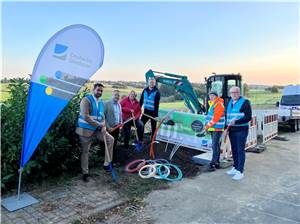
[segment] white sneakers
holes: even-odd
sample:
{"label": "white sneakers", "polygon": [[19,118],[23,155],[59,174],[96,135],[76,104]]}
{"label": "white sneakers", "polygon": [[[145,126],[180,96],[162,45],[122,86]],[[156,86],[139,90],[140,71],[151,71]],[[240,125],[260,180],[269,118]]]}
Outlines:
{"label": "white sneakers", "polygon": [[233,166],[232,169],[228,171],[225,172],[229,175],[235,175],[237,171]]}
{"label": "white sneakers", "polygon": [[231,178],[234,180],[241,180],[244,176],[244,174],[239,171],[236,171],[235,175]]}
{"label": "white sneakers", "polygon": [[235,180],[241,180],[244,176],[244,174],[237,170],[233,167],[232,168],[232,169],[226,172],[227,174],[233,176],[232,179]]}

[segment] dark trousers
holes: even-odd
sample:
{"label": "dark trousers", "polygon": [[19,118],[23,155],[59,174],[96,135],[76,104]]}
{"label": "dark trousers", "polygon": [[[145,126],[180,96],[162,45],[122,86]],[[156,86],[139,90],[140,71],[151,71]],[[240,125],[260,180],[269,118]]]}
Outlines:
{"label": "dark trousers", "polygon": [[213,150],[211,164],[219,164],[220,156],[220,142],[219,142],[222,135],[222,132],[220,131],[213,131],[211,132],[212,140],[212,152]]}
{"label": "dark trousers", "polygon": [[[133,123],[133,121],[131,121],[127,123],[123,126],[124,138],[124,143],[125,147],[128,147],[129,143],[131,127],[134,126]],[[139,119],[135,121],[137,129],[138,136],[138,140],[141,141],[143,141],[144,130],[144,126],[140,119]]]}
{"label": "dark trousers", "polygon": [[244,169],[245,159],[246,154],[245,151],[246,142],[248,134],[248,129],[242,129],[239,131],[229,131],[229,136],[231,144],[231,147],[234,164],[234,168],[243,173]]}
{"label": "dark trousers", "polygon": [[117,129],[116,129],[112,132],[110,132],[110,135],[114,137],[113,153],[113,162],[116,162],[117,161],[118,153],[116,147],[119,136],[120,130],[119,128]]}
{"label": "dark trousers", "polygon": [[[144,115],[143,115],[141,119],[144,125],[148,122],[149,118],[151,122],[151,138],[152,138],[154,133],[156,129],[157,122],[155,120],[148,117]],[[155,116],[154,112],[153,114],[147,113],[149,115],[153,117],[155,117]]]}

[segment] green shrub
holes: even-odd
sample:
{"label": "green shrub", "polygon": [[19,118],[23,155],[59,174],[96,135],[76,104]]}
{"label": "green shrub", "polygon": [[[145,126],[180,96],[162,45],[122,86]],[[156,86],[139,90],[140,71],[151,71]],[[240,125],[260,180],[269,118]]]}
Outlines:
{"label": "green shrub", "polygon": [[[86,89],[74,97],[69,103],[50,128],[45,136],[40,143],[34,154],[24,168],[23,175],[27,181],[33,182],[38,181],[48,176],[57,176],[66,171],[71,172],[78,172],[80,168],[79,162],[80,154],[78,137],[75,133],[76,124],[79,111],[80,100],[86,92]],[[1,156],[2,163],[1,170],[1,186],[2,190],[7,190],[16,187],[18,172],[20,161],[20,157],[22,146],[22,140],[24,120],[29,82],[23,79],[12,80],[8,87],[11,97],[5,101],[1,106]]]}

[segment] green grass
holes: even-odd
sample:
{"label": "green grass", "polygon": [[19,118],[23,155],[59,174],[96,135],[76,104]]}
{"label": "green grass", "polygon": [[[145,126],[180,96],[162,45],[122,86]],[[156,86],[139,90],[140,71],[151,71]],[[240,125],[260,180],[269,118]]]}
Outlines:
{"label": "green grass", "polygon": [[0,103],[5,101],[5,100],[9,98],[9,92],[6,92],[0,91]]}
{"label": "green grass", "polygon": [[[255,91],[250,90],[249,96],[245,98],[249,99],[252,105],[253,109],[267,109],[276,108],[275,105],[277,101],[280,101],[281,95],[281,93],[271,93],[267,92]],[[181,110],[188,111],[187,107],[185,106],[183,101],[177,101],[175,102],[166,102],[160,103],[160,108],[163,109],[176,109]]]}
{"label": "green grass", "polygon": [[281,95],[281,93],[277,93],[263,92],[254,92],[250,91],[249,96],[247,97],[251,102],[252,104],[257,105],[275,105],[277,101],[280,101]]}
{"label": "green grass", "polygon": [[2,102],[9,98],[8,85],[7,83],[1,83],[0,86],[0,102]]}
{"label": "green grass", "polygon": [[166,102],[160,103],[160,104],[159,108],[162,109],[176,109],[181,110],[188,111],[187,107],[185,106],[183,101],[178,101],[174,102]]}

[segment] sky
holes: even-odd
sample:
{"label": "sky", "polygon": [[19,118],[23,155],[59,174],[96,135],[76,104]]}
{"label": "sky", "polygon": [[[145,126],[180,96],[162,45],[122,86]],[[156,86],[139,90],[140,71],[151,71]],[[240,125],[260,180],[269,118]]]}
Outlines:
{"label": "sky", "polygon": [[208,77],[213,72],[222,74],[233,73],[240,73],[245,83],[252,84],[283,85],[300,83],[299,64],[299,2],[294,2],[2,2],[2,11],[1,15],[2,25],[2,78],[25,77],[31,73],[36,59],[40,51],[49,38],[55,33],[66,26],[77,23],[88,25],[98,32],[103,41],[105,50],[104,65],[91,79],[96,80],[112,80],[143,81],[145,77],[145,72],[150,69],[170,73],[187,75],[192,82],[204,82],[204,77]]}

